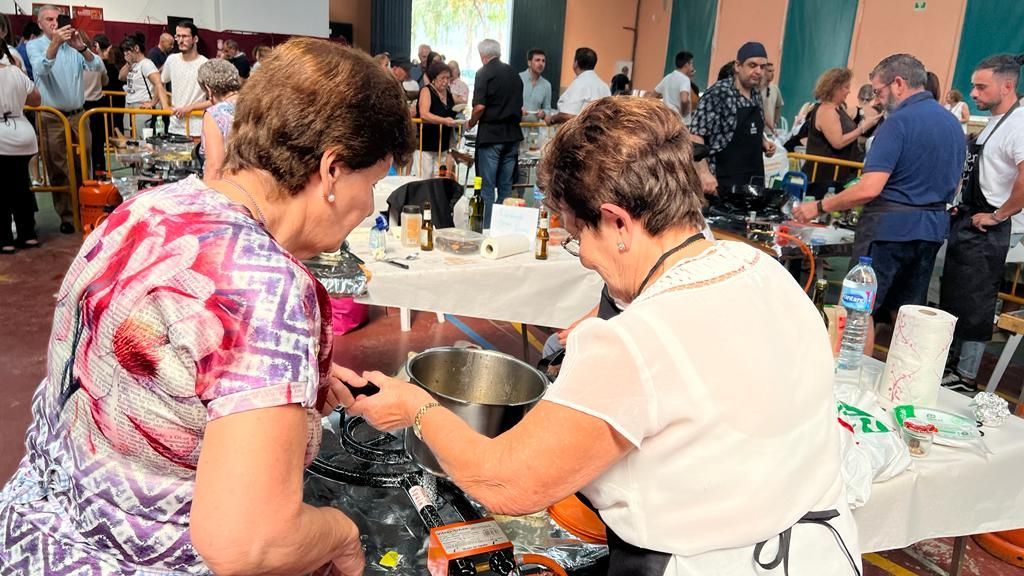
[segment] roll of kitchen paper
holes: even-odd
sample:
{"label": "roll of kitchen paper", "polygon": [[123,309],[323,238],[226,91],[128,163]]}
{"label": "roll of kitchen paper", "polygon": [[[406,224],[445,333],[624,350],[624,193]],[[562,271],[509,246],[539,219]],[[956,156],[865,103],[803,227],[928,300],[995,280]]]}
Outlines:
{"label": "roll of kitchen paper", "polygon": [[944,311],[924,306],[906,305],[900,308],[893,331],[885,369],[875,389],[881,403],[884,407],[905,404],[929,407],[934,407],[952,341],[957,318]]}
{"label": "roll of kitchen paper", "polygon": [[498,259],[523,253],[531,250],[531,240],[525,235],[514,234],[488,238],[481,244],[481,256],[487,259]]}

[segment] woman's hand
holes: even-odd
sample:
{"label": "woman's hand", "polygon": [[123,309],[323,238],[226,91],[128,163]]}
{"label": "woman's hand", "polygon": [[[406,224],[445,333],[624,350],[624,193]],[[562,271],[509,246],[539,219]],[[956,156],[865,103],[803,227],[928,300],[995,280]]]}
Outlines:
{"label": "woman's hand", "polygon": [[381,391],[370,397],[360,395],[347,410],[348,415],[364,417],[375,429],[387,432],[406,428],[412,425],[417,411],[425,404],[434,401],[433,397],[419,386],[387,376],[380,372],[363,372],[363,378],[379,387]]}
{"label": "woman's hand", "polygon": [[325,416],[329,414],[339,405],[347,408],[354,402],[354,398],[345,384],[347,383],[356,387],[361,387],[366,385],[367,381],[355,372],[349,369],[332,362],[331,370],[328,377],[329,385],[325,404],[321,410],[321,415]]}
{"label": "woman's hand", "polygon": [[457,122],[455,119],[451,118],[444,118],[443,123],[445,126],[452,127],[456,126]]}

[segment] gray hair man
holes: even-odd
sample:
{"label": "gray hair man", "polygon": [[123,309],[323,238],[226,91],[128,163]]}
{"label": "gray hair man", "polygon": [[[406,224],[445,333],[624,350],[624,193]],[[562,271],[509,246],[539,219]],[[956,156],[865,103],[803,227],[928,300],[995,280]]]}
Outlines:
{"label": "gray hair man", "polygon": [[476,172],[482,179],[482,192],[485,203],[484,226],[489,227],[493,202],[501,203],[510,196],[517,165],[519,143],[524,139],[519,125],[522,117],[523,99],[523,84],[520,77],[511,66],[500,61],[501,49],[499,43],[492,39],[484,39],[477,47],[483,66],[477,71],[474,88],[472,114],[468,124],[470,128],[479,124],[477,135]]}
{"label": "gray hair man", "polygon": [[[63,14],[55,6],[47,5],[38,10],[38,22],[44,35],[29,42],[26,48],[43,104],[58,109],[70,122],[72,141],[78,141],[78,121],[85,102],[83,83],[83,71],[104,72],[105,68],[101,58],[90,51],[81,33],[70,24],[59,26],[58,17]],[[69,173],[76,168],[74,160],[67,158],[64,126],[61,120],[52,114],[41,114],[46,152],[45,159],[50,186],[60,187],[69,183]],[[74,212],[70,193],[58,191],[52,193],[54,207],[61,220],[60,231],[67,234],[74,233]]]}
{"label": "gray hair man", "polygon": [[[886,121],[879,127],[867,155],[861,180],[836,196],[803,203],[795,208],[793,215],[799,221],[806,222],[821,214],[864,206],[855,236],[852,263],[865,256],[870,257],[879,280],[875,295],[864,294],[864,312],[884,310],[894,313],[904,304],[926,304],[928,286],[938,250],[948,234],[950,219],[945,207],[954,200],[966,157],[966,147],[959,121],[925,90],[926,72],[922,62],[908,54],[895,54],[884,59],[875,67],[870,76],[874,96],[890,111]],[[871,325],[865,348],[869,352],[873,349],[874,333]]]}
{"label": "gray hair man", "polygon": [[241,51],[237,42],[233,39],[228,39],[224,41],[223,46],[225,58],[228,61],[236,68],[240,77],[244,79],[249,77],[251,68],[247,56]]}
{"label": "gray hair man", "polygon": [[1009,247],[1018,244],[1024,235],[1013,234],[1011,218],[1024,209],[1024,113],[1020,110],[1016,91],[1024,55],[1001,54],[984,59],[976,67],[971,78],[972,87],[971,96],[977,108],[992,115],[985,129],[968,143],[968,154],[962,179],[961,198],[952,219],[941,286],[941,307],[957,316],[952,357],[959,357],[956,367],[948,371],[942,381],[943,386],[959,392],[973,392],[977,390],[975,383],[986,344],[991,338],[996,303]]}

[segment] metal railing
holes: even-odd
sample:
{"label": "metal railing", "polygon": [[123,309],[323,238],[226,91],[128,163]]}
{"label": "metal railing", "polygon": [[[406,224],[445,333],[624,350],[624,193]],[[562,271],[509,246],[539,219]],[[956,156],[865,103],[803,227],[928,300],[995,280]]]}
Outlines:
{"label": "metal railing", "polygon": [[[23,110],[36,113],[34,122],[39,149],[37,157],[37,173],[42,184],[30,187],[33,192],[67,193],[70,197],[75,228],[81,230],[78,197],[78,184],[73,160],[75,156],[74,150],[76,146],[84,148],[82,144],[81,133],[78,143],[72,139],[71,126],[67,117],[60,111],[55,108],[47,106],[25,106]],[[63,152],[67,160],[67,184],[62,186],[53,186],[50,182],[50,176],[46,160],[50,152],[47,148],[46,130],[41,119],[43,114],[52,114],[61,123],[64,134],[65,149]]]}
{"label": "metal railing", "polygon": [[[78,156],[80,160],[82,181],[88,180],[89,170],[87,147],[82,145],[84,130],[90,117],[99,114],[104,114],[105,125],[109,124],[110,115],[122,114],[130,117],[131,130],[129,135],[133,139],[137,139],[138,135],[137,116],[174,116],[173,111],[162,109],[123,108],[101,107],[91,109],[83,112],[79,120],[79,134],[80,142],[78,148]],[[104,157],[108,174],[112,165],[111,158],[111,153],[114,148],[111,144],[111,134],[109,130],[105,135],[104,142]],[[186,137],[194,137],[191,133],[191,122],[185,122]],[[189,114],[190,118],[202,118],[204,111],[195,111]]]}
{"label": "metal railing", "polygon": [[841,167],[855,169],[857,176],[860,176],[864,165],[862,162],[851,161],[828,157],[813,155],[802,153],[791,152],[787,154],[791,170],[802,171],[802,162],[814,162],[813,167],[811,172],[808,176],[812,182],[816,180],[820,165],[832,166],[833,172],[832,180],[838,180]]}

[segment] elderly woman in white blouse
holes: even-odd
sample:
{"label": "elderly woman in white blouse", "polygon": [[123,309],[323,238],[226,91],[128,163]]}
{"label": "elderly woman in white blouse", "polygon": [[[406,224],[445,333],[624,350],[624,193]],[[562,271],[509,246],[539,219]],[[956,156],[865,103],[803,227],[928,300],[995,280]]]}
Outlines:
{"label": "elderly woman in white blouse", "polygon": [[708,241],[701,234],[701,186],[694,168],[688,134],[677,113],[649,99],[602,98],[565,125],[550,143],[538,172],[550,208],[559,212],[571,237],[566,247],[606,281],[613,297],[629,306],[612,320],[586,319],[570,334],[561,373],[543,398],[517,426],[493,440],[481,435],[419,388],[375,372],[364,375],[382,389],[376,396],[343,399],[351,414],[363,415],[377,428],[391,430],[415,425],[445,470],[460,487],[496,514],[533,514],[579,490],[608,527],[611,575],[859,575],[860,559],[856,530],[844,495],[832,385],[833,362],[826,331],[812,304],[780,264],[746,244]]}

